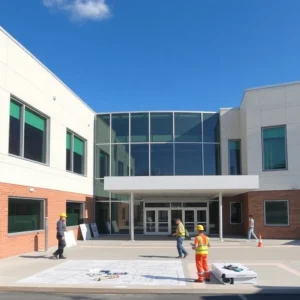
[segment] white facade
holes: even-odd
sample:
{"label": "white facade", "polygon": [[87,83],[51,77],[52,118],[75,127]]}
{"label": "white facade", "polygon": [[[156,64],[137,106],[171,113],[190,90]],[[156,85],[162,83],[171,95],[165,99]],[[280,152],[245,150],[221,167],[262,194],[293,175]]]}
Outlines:
{"label": "white facade", "polygon": [[[299,158],[300,148],[300,83],[255,89],[246,91],[240,109],[241,113],[240,120],[241,125],[243,174],[254,175],[259,175],[260,181],[260,190],[285,190],[300,189],[299,177],[300,173],[300,162]],[[263,171],[262,162],[262,136],[261,131],[263,127],[277,126],[280,125],[286,125],[287,150],[287,170],[269,171]]]}
{"label": "white facade", "polygon": [[[38,187],[91,195],[93,194],[94,117],[94,112],[55,76],[7,33],[0,27],[0,142],[0,182],[27,186]],[[45,165],[9,155],[9,124],[10,98],[11,94],[49,118],[49,136],[48,163]],[[79,175],[66,171],[66,129],[71,130],[86,140],[86,176]]]}

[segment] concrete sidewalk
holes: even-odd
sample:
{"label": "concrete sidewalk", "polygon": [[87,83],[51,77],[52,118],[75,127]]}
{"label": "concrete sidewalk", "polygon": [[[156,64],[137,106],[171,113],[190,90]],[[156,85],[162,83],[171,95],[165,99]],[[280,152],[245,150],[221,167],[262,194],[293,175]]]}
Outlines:
{"label": "concrete sidewalk", "polygon": [[[257,248],[256,241],[247,243],[243,240],[227,240],[220,242],[216,239],[212,239],[212,248],[210,249],[209,262],[242,263],[258,273],[258,286],[240,285],[221,285],[214,277],[210,283],[199,284],[191,281],[196,278],[196,272],[193,253],[189,246],[189,240],[184,243],[190,254],[184,261],[174,259],[177,254],[174,241],[140,241],[136,242],[124,241],[105,241],[101,240],[83,241],[78,242],[78,246],[66,249],[67,261],[49,259],[54,249],[50,249],[47,253],[32,253],[17,257],[0,260],[0,290],[22,291],[65,292],[115,294],[142,294],[159,293],[216,293],[253,294],[259,292],[272,293],[299,293],[300,288],[300,264],[299,251],[300,243],[296,241],[264,241],[264,248]],[[86,274],[95,268],[110,268],[118,272],[128,272],[130,279],[126,276],[115,279],[102,281],[94,281]]]}

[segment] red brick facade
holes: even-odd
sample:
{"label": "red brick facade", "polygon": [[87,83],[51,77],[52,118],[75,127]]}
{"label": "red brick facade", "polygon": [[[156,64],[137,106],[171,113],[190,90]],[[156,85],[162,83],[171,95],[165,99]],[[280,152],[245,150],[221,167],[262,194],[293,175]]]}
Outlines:
{"label": "red brick facade", "polygon": [[[300,190],[287,190],[285,191],[263,191],[253,192],[233,197],[224,198],[223,203],[223,220],[224,234],[229,234],[233,235],[238,234],[247,234],[248,228],[248,220],[249,214],[253,215],[255,222],[255,232],[257,236],[261,234],[263,239],[300,239]],[[289,206],[289,226],[265,226],[264,213],[264,200],[288,200]],[[232,225],[230,223],[230,202],[242,202],[243,216],[243,220],[242,224]]]}
{"label": "red brick facade", "polygon": [[[85,217],[88,223],[94,220],[94,206],[93,197],[90,195],[86,195],[39,188],[34,188],[34,192],[30,192],[29,187],[24,186],[0,183],[0,209],[1,213],[0,224],[0,258],[12,256],[32,251],[43,250],[45,246],[45,238],[44,231],[29,233],[24,233],[8,235],[8,197],[37,198],[46,200],[46,214],[48,217],[48,243],[49,247],[53,246],[57,244],[56,237],[56,223],[59,218],[59,214],[66,211],[66,201],[77,201],[85,203]],[[79,237],[79,233],[78,226],[68,228],[74,230],[75,237]]]}

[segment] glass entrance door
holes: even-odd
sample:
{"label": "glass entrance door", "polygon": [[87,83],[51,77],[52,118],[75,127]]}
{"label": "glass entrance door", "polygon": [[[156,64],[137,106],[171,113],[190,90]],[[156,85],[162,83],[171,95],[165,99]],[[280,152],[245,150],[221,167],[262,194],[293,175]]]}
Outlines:
{"label": "glass entrance door", "polygon": [[170,224],[170,210],[168,209],[156,208],[154,209],[146,209],[145,212],[145,218],[144,222],[145,224],[145,233],[148,234],[170,234],[171,227]]}
{"label": "glass entrance door", "polygon": [[194,233],[195,231],[195,210],[193,209],[188,209],[184,210],[184,215],[183,213],[184,218],[183,220],[186,230],[190,233]]}
{"label": "glass entrance door", "polygon": [[183,222],[185,226],[185,227],[190,234],[195,234],[197,233],[196,228],[197,225],[203,225],[206,233],[208,233],[207,220],[207,209],[203,208],[205,209],[193,208],[195,209],[184,209],[183,212]]}

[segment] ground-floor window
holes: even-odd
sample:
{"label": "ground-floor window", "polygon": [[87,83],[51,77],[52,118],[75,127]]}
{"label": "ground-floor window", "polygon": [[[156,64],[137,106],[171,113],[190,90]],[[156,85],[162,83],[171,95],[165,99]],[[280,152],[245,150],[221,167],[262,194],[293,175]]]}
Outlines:
{"label": "ground-floor window", "polygon": [[82,202],[76,202],[68,201],[66,204],[67,222],[67,226],[76,226],[80,224],[84,223],[84,203]]}
{"label": "ground-floor window", "polygon": [[266,226],[285,226],[289,225],[289,204],[287,200],[266,200],[264,203],[264,221]]}
{"label": "ground-floor window", "polygon": [[15,233],[31,231],[44,230],[44,209],[45,201],[40,199],[16,198],[8,198],[8,233]]}
{"label": "ground-floor window", "polygon": [[230,224],[241,224],[242,222],[242,203],[238,202],[230,202]]}

